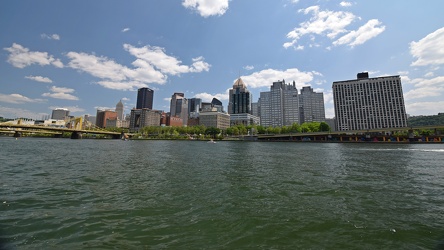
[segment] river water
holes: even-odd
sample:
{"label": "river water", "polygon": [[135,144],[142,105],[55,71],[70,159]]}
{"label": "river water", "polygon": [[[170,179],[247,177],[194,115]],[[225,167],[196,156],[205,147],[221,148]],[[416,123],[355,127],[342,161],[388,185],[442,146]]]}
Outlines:
{"label": "river water", "polygon": [[306,143],[274,142],[219,142],[212,144],[201,141],[141,141],[46,139],[30,138],[0,138],[0,249],[106,249],[110,248],[141,249],[441,249],[444,245],[444,144]]}

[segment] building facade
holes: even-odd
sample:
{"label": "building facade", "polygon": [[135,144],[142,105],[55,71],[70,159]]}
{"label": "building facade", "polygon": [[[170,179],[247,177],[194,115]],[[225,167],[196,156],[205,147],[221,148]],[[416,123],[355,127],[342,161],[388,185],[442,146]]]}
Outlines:
{"label": "building facade", "polygon": [[325,111],[323,93],[319,93],[315,92],[311,87],[307,86],[301,89],[301,93],[299,97],[299,109],[300,113],[299,117],[300,121],[299,120],[300,124],[307,122],[325,122]]}
{"label": "building facade", "polygon": [[201,112],[199,116],[199,125],[203,125],[208,128],[209,127],[215,127],[220,129],[225,130],[230,127],[230,117],[231,116],[226,113],[215,111],[212,111],[208,112]]}
{"label": "building facade", "polygon": [[107,126],[107,121],[112,120],[117,120],[117,112],[109,110],[97,110],[96,121],[96,126],[102,128],[106,128]]}
{"label": "building facade", "polygon": [[363,73],[359,73],[357,79],[353,80],[341,81],[333,82],[333,94],[335,111],[336,127],[338,131],[375,129],[407,127],[407,119],[400,75],[372,78],[368,78],[368,73]]}
{"label": "building facade", "polygon": [[152,89],[146,88],[140,88],[139,90],[138,88],[137,100],[136,109],[142,109],[144,108],[153,109],[153,100],[154,92]]}
{"label": "building facade", "polygon": [[121,100],[117,103],[115,111],[117,112],[117,119],[120,120],[124,120],[124,106],[122,102],[121,101]]}
{"label": "building facade", "polygon": [[260,123],[260,118],[251,114],[245,113],[241,113],[243,114],[231,114],[230,117],[230,126],[241,125],[247,126],[250,125],[259,125]]}
{"label": "building facade", "polygon": [[186,126],[187,125],[188,117],[188,100],[184,97],[184,93],[174,93],[171,98],[170,107],[170,113],[171,117],[180,117],[183,121],[182,125]]}
{"label": "building facade", "polygon": [[269,92],[261,92],[258,104],[258,111],[260,118],[260,125],[267,127],[275,127],[290,126],[294,123],[301,124],[305,122],[321,122],[325,121],[325,111],[323,93],[314,92],[311,87],[303,87],[299,95],[294,80],[292,84],[286,84],[284,79],[281,81],[273,82]]}
{"label": "building facade", "polygon": [[51,119],[56,120],[64,120],[68,118],[69,118],[69,112],[71,112],[67,109],[61,108],[57,108],[52,111],[52,114]]}
{"label": "building facade", "polygon": [[199,117],[199,113],[202,108],[202,99],[198,98],[190,98],[192,99],[188,99],[188,108],[189,118],[195,118]]}
{"label": "building facade", "polygon": [[146,108],[142,109],[133,109],[131,110],[130,123],[129,127],[130,131],[138,131],[144,127],[149,126],[160,126],[161,121],[162,113],[161,111],[157,111]]}
{"label": "building facade", "polygon": [[290,126],[294,123],[299,123],[299,106],[298,91],[294,82],[291,84],[286,84],[285,80],[274,82],[273,83],[270,88],[270,92],[260,92],[259,107],[261,125],[266,127],[270,126],[275,127]]}
{"label": "building facade", "polygon": [[252,94],[248,90],[245,84],[241,78],[239,78],[233,83],[233,88],[229,90],[228,114],[230,114],[230,123],[232,126],[240,124],[248,125],[259,124],[259,117],[252,115]]}
{"label": "building facade", "polygon": [[232,114],[251,113],[251,109],[252,97],[251,93],[248,91],[245,84],[241,78],[238,78],[233,85],[233,88],[229,90],[228,114]]}

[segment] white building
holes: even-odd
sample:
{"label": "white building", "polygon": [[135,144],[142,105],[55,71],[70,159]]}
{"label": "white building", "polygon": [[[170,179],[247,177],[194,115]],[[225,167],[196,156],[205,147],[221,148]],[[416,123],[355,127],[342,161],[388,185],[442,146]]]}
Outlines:
{"label": "white building", "polygon": [[[310,110],[305,112],[313,113],[311,110],[320,110],[323,116],[319,116],[320,120],[325,118],[323,98],[323,93],[313,93],[317,95],[309,95],[306,93],[312,93],[312,89],[309,87],[304,87],[301,93],[303,92],[305,97],[304,101],[301,101],[301,95],[298,95],[298,91],[295,82],[291,84],[286,84],[284,79],[281,81],[273,82],[269,92],[261,92],[258,104],[261,125],[266,127],[270,126],[275,127],[290,126],[294,123],[303,123],[304,121],[301,116],[306,108]],[[321,96],[321,99],[315,99],[320,96]]]}
{"label": "white building", "polygon": [[69,116],[69,110],[64,108],[57,108],[53,110],[52,113],[51,119],[56,120],[64,120],[68,118]]}
{"label": "white building", "polygon": [[336,129],[339,131],[390,128],[407,127],[407,119],[402,89],[401,79],[399,75],[373,78],[369,78],[368,73],[359,73],[357,79],[353,80],[341,81],[333,82],[333,92],[336,122]]}
{"label": "white building", "polygon": [[301,93],[299,97],[300,123],[301,124],[305,122],[325,122],[325,111],[323,93],[314,92],[312,88],[308,86],[301,88]]}

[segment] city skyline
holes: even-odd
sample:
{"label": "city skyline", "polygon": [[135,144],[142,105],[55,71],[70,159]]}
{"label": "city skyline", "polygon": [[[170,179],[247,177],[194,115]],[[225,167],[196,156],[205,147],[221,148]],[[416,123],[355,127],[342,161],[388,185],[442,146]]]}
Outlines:
{"label": "city skyline", "polygon": [[182,92],[187,99],[199,98],[208,103],[215,97],[228,107],[228,91],[240,76],[253,96],[253,102],[257,102],[261,92],[267,91],[275,81],[295,82],[298,89],[308,85],[318,92],[323,92],[326,118],[334,117],[332,82],[354,79],[357,72],[368,72],[373,77],[401,75],[407,115],[432,115],[442,112],[444,88],[444,53],[441,49],[444,44],[444,18],[439,12],[444,3],[440,1],[382,1],[362,2],[321,0],[316,3],[292,0],[269,1],[258,3],[252,0],[188,1],[130,1],[123,5],[102,0],[91,2],[87,1],[65,2],[51,1],[40,3],[29,1],[0,1],[0,115],[7,118],[24,117],[38,119],[58,108],[67,108],[72,116],[95,115],[97,109],[113,109],[118,99],[123,101],[125,115],[136,106],[138,88],[147,87],[155,91],[153,109],[168,111],[172,93]]}

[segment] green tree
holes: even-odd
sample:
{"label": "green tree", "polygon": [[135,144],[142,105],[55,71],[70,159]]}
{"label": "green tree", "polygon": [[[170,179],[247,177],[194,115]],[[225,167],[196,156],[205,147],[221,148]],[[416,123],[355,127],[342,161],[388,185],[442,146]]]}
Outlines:
{"label": "green tree", "polygon": [[233,129],[234,128],[230,127],[226,129],[226,133],[231,136],[232,134],[233,136]]}
{"label": "green tree", "polygon": [[231,127],[232,129],[232,135],[236,135],[235,136],[239,135],[239,131],[238,127]]}
{"label": "green tree", "polygon": [[242,135],[246,135],[248,132],[246,127],[242,124],[237,126],[239,130],[239,134]]}
{"label": "green tree", "polygon": [[321,122],[319,127],[319,131],[323,132],[327,132],[330,131],[330,126],[325,122]]}
{"label": "green tree", "polygon": [[210,135],[214,140],[216,138],[216,134],[217,135],[222,131],[218,128],[214,127],[210,127],[206,129],[205,132],[206,135]]}
{"label": "green tree", "polygon": [[301,126],[297,123],[293,123],[290,128],[290,132],[294,133],[298,133],[301,132]]}
{"label": "green tree", "polygon": [[257,127],[257,133],[260,134],[265,134],[266,132],[266,128],[260,125],[258,126]]}

